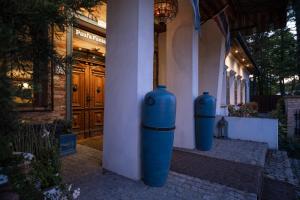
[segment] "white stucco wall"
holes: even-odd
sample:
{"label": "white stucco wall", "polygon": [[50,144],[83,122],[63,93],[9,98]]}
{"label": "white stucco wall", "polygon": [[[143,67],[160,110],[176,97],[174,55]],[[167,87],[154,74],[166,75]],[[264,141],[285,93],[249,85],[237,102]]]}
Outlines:
{"label": "white stucco wall", "polygon": [[192,6],[190,1],[184,0],[178,0],[179,8],[178,13],[175,19],[167,25],[166,40],[166,84],[168,89],[176,95],[177,101],[176,129],[175,132],[174,146],[179,147],[192,149],[195,147],[194,126],[194,100],[198,95],[198,40],[199,34],[194,27],[194,19]]}
{"label": "white stucco wall", "polygon": [[[234,104],[234,78],[236,78],[240,76],[240,81],[238,81],[237,104],[242,103],[249,102],[250,100],[250,96],[249,91],[250,93],[249,82],[249,76],[250,74],[245,66],[240,63],[230,52],[226,57],[225,62],[226,66],[228,66],[228,67],[227,71],[230,72],[230,71],[235,72],[235,77],[232,76],[230,80],[230,104]],[[245,79],[248,85],[247,93],[246,94],[244,90],[244,95],[243,99],[245,100],[247,100],[242,102],[240,97],[241,97],[240,93],[241,81]]]}
{"label": "white stucco wall", "polygon": [[141,179],[141,158],[140,154],[141,140],[141,103],[146,93],[152,90],[153,80],[153,50],[154,45],[153,40],[154,37],[153,0],[113,0],[108,2],[107,17],[107,42],[106,65],[105,101],[104,116],[104,132],[103,165],[104,168],[126,177],[137,180]]}
{"label": "white stucco wall", "polygon": [[[232,117],[225,117],[225,118],[228,123],[228,137],[232,139],[236,139],[267,143],[270,149],[278,149],[278,119],[254,118]],[[216,123],[220,120],[220,116],[219,115],[216,119]]]}
{"label": "white stucco wall", "polygon": [[223,74],[225,63],[224,64],[225,56],[225,39],[223,35],[220,31],[215,21],[213,20],[209,20],[202,26],[201,31],[201,36],[199,42],[199,95],[206,91],[217,99],[216,106],[217,110],[216,111],[218,114],[221,113],[222,92],[223,84]]}

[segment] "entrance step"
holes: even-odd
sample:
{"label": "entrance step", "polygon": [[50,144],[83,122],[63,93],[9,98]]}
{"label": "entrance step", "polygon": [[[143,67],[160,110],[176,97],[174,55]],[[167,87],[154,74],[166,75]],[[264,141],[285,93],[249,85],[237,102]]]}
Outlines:
{"label": "entrance step", "polygon": [[260,196],[262,187],[262,180],[266,155],[268,147],[267,144],[247,141],[235,140],[229,140],[215,139],[213,147],[211,151],[204,152],[195,150],[175,149],[173,153],[173,158],[170,170],[183,174],[227,186],[238,190],[256,194],[258,196]]}
{"label": "entrance step", "polygon": [[[169,174],[167,183],[164,187],[169,191],[175,191],[175,198],[169,198],[172,199],[188,199],[215,200],[221,200],[219,199],[226,200],[257,200],[257,195],[253,193],[250,193],[233,188],[222,185],[205,180],[171,171]],[[165,199],[163,198],[157,198],[160,199]],[[168,192],[171,193],[173,192]]]}
{"label": "entrance step", "polygon": [[268,145],[265,143],[255,142],[242,140],[224,139],[214,139],[212,149],[209,151],[202,151],[185,149],[175,148],[177,150],[185,151],[209,157],[221,159],[235,162],[247,164],[263,167],[265,163],[266,157],[268,150]]}
{"label": "entrance step", "polygon": [[268,152],[265,167],[265,172],[264,170],[265,177],[275,180],[276,180],[288,183],[294,185],[298,185],[298,180],[296,176],[294,175],[290,161],[288,157],[287,152],[283,151],[279,151],[271,150],[269,151]]}

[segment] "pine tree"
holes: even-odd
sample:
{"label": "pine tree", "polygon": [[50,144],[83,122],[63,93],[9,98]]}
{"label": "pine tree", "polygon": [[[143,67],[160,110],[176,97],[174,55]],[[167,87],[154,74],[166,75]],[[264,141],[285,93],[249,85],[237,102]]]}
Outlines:
{"label": "pine tree", "polygon": [[293,78],[297,74],[296,55],[296,41],[295,36],[287,27],[285,28],[264,33],[254,34],[248,38],[248,43],[252,54],[255,60],[260,71],[260,76],[258,77],[259,91],[259,95],[268,95],[275,94],[279,92],[283,95],[285,95],[286,91],[284,80],[288,78]]}

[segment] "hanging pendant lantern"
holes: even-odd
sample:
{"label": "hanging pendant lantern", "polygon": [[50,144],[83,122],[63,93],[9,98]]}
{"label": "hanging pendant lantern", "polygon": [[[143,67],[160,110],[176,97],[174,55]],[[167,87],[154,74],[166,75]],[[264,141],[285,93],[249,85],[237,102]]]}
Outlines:
{"label": "hanging pendant lantern", "polygon": [[178,1],[176,0],[155,0],[154,3],[154,12],[155,18],[159,24],[162,23],[166,24],[171,21],[176,17],[178,10]]}

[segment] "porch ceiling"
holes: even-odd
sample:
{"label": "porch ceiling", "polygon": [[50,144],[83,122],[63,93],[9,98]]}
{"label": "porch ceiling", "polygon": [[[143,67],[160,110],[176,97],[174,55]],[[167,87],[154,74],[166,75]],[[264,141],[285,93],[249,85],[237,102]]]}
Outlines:
{"label": "porch ceiling", "polygon": [[255,74],[259,73],[259,71],[257,67],[255,62],[252,57],[245,42],[241,36],[242,35],[238,35],[237,37],[232,40],[232,43],[230,51],[233,56],[245,67],[250,74]]}
{"label": "porch ceiling", "polygon": [[229,19],[230,23],[231,32],[235,33],[236,32],[241,31],[245,34],[250,34],[254,32],[261,32],[266,31],[273,27],[278,28],[284,27],[286,23],[286,11],[288,0],[279,0],[275,2],[272,0],[200,0],[199,2],[201,15],[203,23],[217,15],[217,14],[223,10],[225,11]]}

